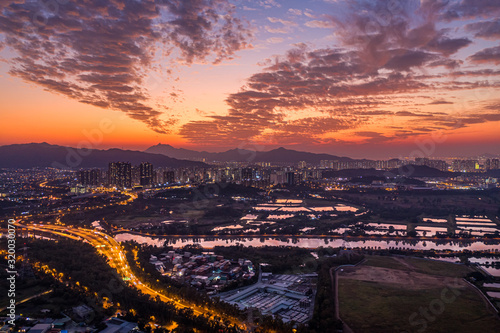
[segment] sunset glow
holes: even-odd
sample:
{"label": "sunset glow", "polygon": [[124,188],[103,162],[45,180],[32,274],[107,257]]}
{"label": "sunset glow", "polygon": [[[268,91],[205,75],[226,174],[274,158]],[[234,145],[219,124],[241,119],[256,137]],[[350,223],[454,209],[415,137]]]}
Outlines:
{"label": "sunset glow", "polygon": [[[175,1],[57,1],[54,8],[42,7],[40,1],[4,1],[0,5],[0,46],[1,144],[37,142],[74,146],[90,141],[94,148],[121,148],[142,150],[159,142],[185,148],[213,151],[235,148],[265,150],[282,146],[290,148],[355,157],[383,158],[409,155],[424,142],[433,142],[435,147],[430,156],[471,155],[483,153],[500,153],[500,80],[500,6],[497,1],[365,1],[361,0],[283,1],[272,0],[250,1],[211,0]],[[103,119],[110,124],[105,132],[99,127]]]}

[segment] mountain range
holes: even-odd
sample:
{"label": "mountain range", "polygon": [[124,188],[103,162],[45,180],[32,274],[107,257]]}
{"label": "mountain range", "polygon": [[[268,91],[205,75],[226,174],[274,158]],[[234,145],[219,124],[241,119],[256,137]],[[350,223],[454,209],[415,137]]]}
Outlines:
{"label": "mountain range", "polygon": [[208,162],[249,162],[294,163],[302,161],[313,164],[319,164],[321,160],[329,160],[350,161],[353,159],[346,157],[339,157],[334,155],[305,152],[287,149],[282,147],[268,151],[257,151],[241,149],[233,149],[223,152],[211,152],[190,150],[181,148],[175,148],[167,144],[157,144],[146,149],[145,152],[150,153],[160,154],[174,158],[180,159],[201,160]]}
{"label": "mountain range", "polygon": [[[143,151],[126,150],[114,148],[105,150],[97,149],[82,149],[56,145],[52,145],[44,142],[40,143],[17,144],[0,146],[0,168],[18,168],[51,167],[68,169],[91,168],[107,168],[109,163],[118,161],[129,162],[133,165],[138,165],[142,162],[150,162],[155,167],[168,167],[172,168],[185,167],[207,167],[209,162],[242,162],[255,163],[259,162],[282,163],[291,165],[302,161],[318,165],[321,160],[330,160],[349,161],[353,159],[327,154],[320,154],[286,149],[281,147],[270,151],[256,151],[241,149],[233,149],[217,153],[176,148],[163,144],[154,145]],[[371,169],[352,169],[354,170],[325,171],[326,176],[382,176],[386,171]],[[454,173],[444,172],[432,168],[421,166],[413,166],[412,177],[450,177]],[[498,176],[498,170],[490,170],[491,176]],[[400,173],[396,169],[389,171],[396,174]]]}
{"label": "mountain range", "polygon": [[81,149],[63,146],[49,144],[45,143],[14,144],[10,145],[0,146],[0,168],[21,168],[48,167],[77,169],[82,168],[107,168],[109,162],[129,162],[133,165],[137,165],[143,162],[148,162],[152,163],[154,167],[169,167],[173,168],[182,167],[203,167],[208,165],[206,163],[193,161],[176,159],[160,154],[149,153],[138,151],[117,149],[115,148],[106,150],[94,149]]}
{"label": "mountain range", "polygon": [[0,146],[0,168],[21,168],[44,167],[71,168],[106,168],[109,162],[116,161],[126,161],[136,166],[142,162],[150,162],[156,167],[203,167],[208,165],[203,162],[246,162],[251,163],[264,162],[293,164],[303,161],[313,164],[319,164],[321,160],[331,160],[348,161],[353,159],[333,155],[312,153],[280,148],[268,151],[256,151],[241,149],[233,149],[222,152],[211,152],[190,150],[181,148],[175,148],[170,145],[160,144],[150,147],[144,151],[125,150],[114,148],[105,150],[97,149],[76,148],[42,143],[17,144]]}

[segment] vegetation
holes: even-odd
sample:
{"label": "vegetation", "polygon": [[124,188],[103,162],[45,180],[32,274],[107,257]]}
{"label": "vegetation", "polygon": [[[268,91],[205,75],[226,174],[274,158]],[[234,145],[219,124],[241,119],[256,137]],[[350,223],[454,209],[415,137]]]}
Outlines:
{"label": "vegetation", "polygon": [[254,247],[250,246],[246,247],[241,244],[230,246],[215,246],[214,252],[230,259],[235,259],[244,258],[252,261],[257,268],[260,263],[267,264],[262,267],[264,271],[268,271],[277,274],[298,274],[315,272],[317,267],[316,261],[308,249],[290,246],[270,246]]}
{"label": "vegetation", "polygon": [[500,328],[500,321],[486,308],[486,304],[475,291],[468,286],[461,278],[471,274],[472,270],[464,265],[407,257],[384,257],[368,256],[366,262],[352,270],[348,270],[340,275],[339,284],[340,316],[356,332],[386,332],[391,331],[424,332],[495,332]]}
{"label": "vegetation", "polygon": [[332,278],[330,272],[340,265],[354,264],[362,260],[363,256],[354,253],[353,255],[349,256],[323,257],[318,266],[318,284],[313,317],[309,324],[308,330],[304,331],[309,333],[332,332],[336,330],[340,330],[344,327],[342,321],[335,318],[335,312],[334,289],[332,283]]}
{"label": "vegetation", "polygon": [[[111,314],[119,310],[127,313],[127,318],[138,322],[144,328],[151,321],[161,324],[175,322],[180,325],[173,332],[186,332],[192,329],[197,329],[204,332],[236,332],[237,330],[234,326],[217,318],[209,318],[209,314],[195,315],[191,309],[178,309],[173,304],[162,302],[158,299],[153,299],[126,285],[107,263],[105,258],[97,253],[91,245],[69,240],[56,241],[36,240],[30,240],[26,243],[31,249],[33,264],[37,271],[52,276],[54,285],[66,285],[83,297],[87,304],[92,304],[94,309],[107,308],[104,314]],[[96,316],[93,322],[101,318]]]}

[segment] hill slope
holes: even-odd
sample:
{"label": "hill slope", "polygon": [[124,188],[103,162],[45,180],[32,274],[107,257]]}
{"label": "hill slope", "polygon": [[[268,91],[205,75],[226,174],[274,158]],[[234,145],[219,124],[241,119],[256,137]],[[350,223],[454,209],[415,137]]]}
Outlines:
{"label": "hill slope", "polygon": [[305,161],[309,163],[318,164],[322,160],[332,160],[347,161],[352,159],[345,157],[340,157],[333,155],[312,153],[286,149],[282,147],[269,151],[256,151],[241,149],[233,149],[223,152],[215,153],[203,151],[197,151],[179,148],[175,148],[170,145],[160,144],[152,146],[144,151],[150,153],[162,154],[170,157],[182,159],[204,159],[208,162],[214,161],[227,162],[251,162],[296,163],[300,161]]}
{"label": "hill slope", "polygon": [[43,143],[31,143],[27,144],[19,144],[0,146],[0,168],[19,168],[50,167],[74,169],[98,167],[99,168],[106,168],[109,162],[120,161],[129,162],[133,165],[137,165],[143,162],[148,162],[152,163],[154,167],[201,167],[206,166],[206,163],[183,160],[172,158],[159,154],[154,154],[137,151],[116,149],[103,150],[95,149],[80,149]]}

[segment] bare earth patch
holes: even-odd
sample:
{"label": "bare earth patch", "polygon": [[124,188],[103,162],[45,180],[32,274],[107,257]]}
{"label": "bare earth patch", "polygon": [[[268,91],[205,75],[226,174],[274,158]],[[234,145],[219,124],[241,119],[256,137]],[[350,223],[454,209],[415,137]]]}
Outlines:
{"label": "bare earth patch", "polygon": [[418,332],[435,333],[449,332],[464,333],[487,332],[500,332],[500,320],[494,310],[480,294],[463,280],[464,276],[473,270],[467,266],[409,257],[367,256],[365,261],[356,267],[344,267],[338,274],[338,307],[341,319],[356,333]]}
{"label": "bare earth patch", "polygon": [[360,265],[359,267],[344,269],[344,271],[339,274],[339,278],[343,278],[364,281],[384,283],[398,284],[407,288],[416,290],[421,289],[426,289],[452,285],[455,287],[465,287],[466,283],[462,280],[457,278],[429,275],[411,271],[405,271],[394,269],[380,267],[376,267]]}

